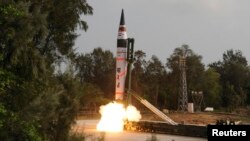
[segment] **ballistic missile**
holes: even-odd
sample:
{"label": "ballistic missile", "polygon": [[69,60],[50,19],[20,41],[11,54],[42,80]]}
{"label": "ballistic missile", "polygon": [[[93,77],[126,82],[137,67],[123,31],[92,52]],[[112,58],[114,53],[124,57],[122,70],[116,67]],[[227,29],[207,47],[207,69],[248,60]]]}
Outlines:
{"label": "ballistic missile", "polygon": [[122,9],[119,28],[118,32],[117,43],[117,48],[116,65],[116,78],[115,95],[115,100],[121,100],[122,102],[125,92],[125,83],[127,71],[127,48],[128,40],[125,23],[124,17],[124,13]]}

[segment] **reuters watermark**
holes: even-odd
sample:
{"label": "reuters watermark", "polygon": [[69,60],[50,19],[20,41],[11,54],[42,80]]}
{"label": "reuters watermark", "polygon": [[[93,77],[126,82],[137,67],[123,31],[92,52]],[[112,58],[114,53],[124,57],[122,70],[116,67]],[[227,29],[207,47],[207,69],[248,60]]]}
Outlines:
{"label": "reuters watermark", "polygon": [[229,137],[233,139],[236,139],[240,141],[249,141],[250,133],[250,125],[208,125],[207,132],[208,141],[213,141],[217,139],[228,139]]}

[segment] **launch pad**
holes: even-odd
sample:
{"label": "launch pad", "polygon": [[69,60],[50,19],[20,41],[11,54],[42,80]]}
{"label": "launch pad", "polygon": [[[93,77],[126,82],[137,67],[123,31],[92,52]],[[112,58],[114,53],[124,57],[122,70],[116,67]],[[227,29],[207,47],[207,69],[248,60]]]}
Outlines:
{"label": "launch pad", "polygon": [[143,132],[150,133],[169,134],[174,135],[178,135],[194,137],[199,137],[206,138],[207,136],[207,127],[205,126],[194,125],[184,124],[179,124],[174,121],[146,100],[141,97],[133,91],[131,89],[130,91],[130,95],[137,99],[139,101],[146,107],[164,121],[156,121],[142,120],[135,122],[130,121],[126,121],[124,125],[124,130],[129,131]]}
{"label": "launch pad", "polygon": [[137,122],[126,122],[124,128],[127,131],[143,132],[150,133],[166,134],[175,135],[187,136],[194,137],[199,137],[206,138],[207,136],[207,128],[206,126],[188,125],[179,124],[177,125],[170,125],[170,124],[166,122],[156,121],[141,121]]}

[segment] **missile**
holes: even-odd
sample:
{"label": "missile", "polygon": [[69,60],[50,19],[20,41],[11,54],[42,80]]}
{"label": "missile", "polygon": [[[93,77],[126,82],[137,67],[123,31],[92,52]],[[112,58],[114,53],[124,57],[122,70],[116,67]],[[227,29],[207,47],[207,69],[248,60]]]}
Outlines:
{"label": "missile", "polygon": [[116,65],[116,78],[115,95],[115,100],[120,101],[122,101],[125,93],[125,83],[127,71],[127,48],[128,40],[125,23],[124,16],[124,11],[122,10],[120,21],[119,29],[118,31],[117,44],[117,48]]}

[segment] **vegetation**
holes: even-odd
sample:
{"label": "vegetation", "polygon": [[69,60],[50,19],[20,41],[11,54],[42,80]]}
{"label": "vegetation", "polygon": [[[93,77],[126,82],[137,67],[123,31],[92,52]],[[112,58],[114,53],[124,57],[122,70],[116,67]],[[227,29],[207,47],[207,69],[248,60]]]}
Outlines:
{"label": "vegetation", "polygon": [[[79,16],[92,14],[92,7],[84,0],[34,0],[30,1],[22,0],[1,0],[0,3],[0,91],[0,136],[1,140],[9,141],[24,140],[30,141],[55,140],[59,140],[63,141],[68,139],[70,129],[79,106],[79,98],[82,94],[82,88],[80,83],[75,76],[73,70],[73,64],[75,53],[73,49],[74,41],[77,36],[75,30],[79,27],[85,31],[87,28],[87,23],[81,20]],[[57,72],[58,68],[62,62],[68,62],[67,70],[63,73]]]}
{"label": "vegetation", "polygon": [[[188,91],[189,102],[192,102],[192,91],[202,91],[204,96],[204,103],[202,104],[203,108],[207,106],[223,109],[227,109],[229,111],[239,107],[244,107],[250,104],[249,101],[250,95],[249,86],[250,82],[249,75],[250,70],[246,60],[240,51],[228,50],[223,55],[223,61],[220,61],[209,64],[206,69],[205,66],[202,62],[202,57],[191,50],[188,45],[184,45],[175,49],[172,55],[168,58],[166,63],[162,63],[155,55],[148,60],[146,60],[146,53],[141,50],[135,51],[135,58],[132,71],[132,89],[155,105],[161,109],[165,108],[173,110],[177,109],[178,92],[180,75],[179,64],[179,56],[184,51],[187,55],[186,67]],[[113,99],[114,84],[115,60],[113,54],[109,51],[105,51],[100,48],[95,48],[92,53],[82,54],[77,57],[77,75],[82,82],[89,85],[94,88],[89,89],[87,93],[91,93],[94,89],[96,97],[95,98]]]}

